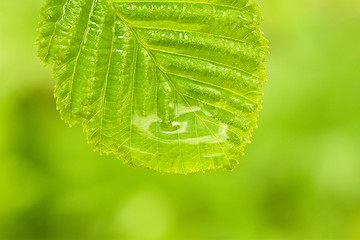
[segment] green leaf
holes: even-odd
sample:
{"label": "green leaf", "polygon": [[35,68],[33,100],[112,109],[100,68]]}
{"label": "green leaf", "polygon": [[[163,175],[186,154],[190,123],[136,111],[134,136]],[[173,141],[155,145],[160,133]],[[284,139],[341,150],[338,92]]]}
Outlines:
{"label": "green leaf", "polygon": [[58,109],[62,118],[71,125],[81,123],[93,148],[102,153],[113,153],[130,165],[147,167],[162,172],[185,173],[221,168],[233,169],[244,151],[244,146],[250,142],[251,133],[256,126],[262,95],[261,88],[266,80],[263,63],[268,52],[267,41],[258,27],[263,18],[257,4],[251,0],[164,0],[150,1],[146,0],[126,1],[104,0],[47,0],[41,11],[41,19],[39,24],[38,53],[43,62],[53,64],[53,76],[56,80],[55,95]]}

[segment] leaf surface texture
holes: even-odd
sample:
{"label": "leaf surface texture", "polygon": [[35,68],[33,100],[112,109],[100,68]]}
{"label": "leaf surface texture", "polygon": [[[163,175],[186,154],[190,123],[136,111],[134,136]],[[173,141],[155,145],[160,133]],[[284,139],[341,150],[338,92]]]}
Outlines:
{"label": "leaf surface texture", "polygon": [[147,167],[162,172],[185,173],[221,168],[233,169],[244,151],[244,147],[250,140],[251,134],[256,125],[262,94],[261,88],[266,80],[263,63],[268,52],[267,42],[258,26],[263,19],[258,5],[250,0],[228,0],[146,1],[84,0],[48,0],[42,8],[39,26],[38,50],[39,56],[44,62],[53,65],[53,76],[56,80],[55,95],[58,109],[62,118],[71,125],[81,123],[93,148],[102,153],[113,153],[130,165]]}

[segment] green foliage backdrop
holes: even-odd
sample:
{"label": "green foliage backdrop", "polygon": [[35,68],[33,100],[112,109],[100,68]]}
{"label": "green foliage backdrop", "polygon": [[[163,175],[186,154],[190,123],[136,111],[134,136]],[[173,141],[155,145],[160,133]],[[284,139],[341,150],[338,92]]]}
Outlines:
{"label": "green foliage backdrop", "polygon": [[26,1],[0,1],[0,240],[37,239],[201,239],[345,239],[356,240],[360,238],[360,99],[359,95],[360,83],[359,59],[360,53],[360,3],[356,0],[309,0],[299,1],[277,0],[259,0],[266,20],[261,27],[271,43],[267,66],[269,82],[263,89],[265,94],[257,130],[253,137],[254,144],[248,145],[238,167],[232,172],[222,170],[185,176],[163,175],[144,169],[125,166],[115,157],[97,155],[87,144],[80,127],[69,128],[60,119],[53,98],[54,81],[50,77],[50,68],[44,68],[36,56],[35,40],[39,9],[44,0]]}

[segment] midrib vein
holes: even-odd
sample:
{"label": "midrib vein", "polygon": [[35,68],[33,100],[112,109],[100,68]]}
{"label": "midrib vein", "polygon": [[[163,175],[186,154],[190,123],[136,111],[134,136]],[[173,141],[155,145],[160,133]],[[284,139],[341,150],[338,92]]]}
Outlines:
{"label": "midrib vein", "polygon": [[[199,118],[203,123],[213,137],[219,141],[219,142],[217,142],[220,147],[222,150],[226,158],[229,165],[230,167],[230,160],[228,155],[223,147],[220,142],[220,141],[223,141],[214,135],[214,134],[201,117],[193,110],[191,106],[188,102],[183,94],[178,90],[174,84],[170,79],[165,70],[158,64],[150,50],[140,39],[130,23],[128,23],[126,19],[119,13],[115,10],[113,5],[111,5],[112,9],[115,13],[116,16],[129,28],[136,40],[138,44],[142,46],[147,52],[150,57],[153,61],[155,66],[161,71],[177,93],[182,97],[184,101],[190,108],[195,116]],[[130,152],[131,150],[131,140],[130,141]],[[130,126],[130,132],[131,134],[131,128],[132,123]],[[131,139],[131,135],[130,134],[130,139]]]}

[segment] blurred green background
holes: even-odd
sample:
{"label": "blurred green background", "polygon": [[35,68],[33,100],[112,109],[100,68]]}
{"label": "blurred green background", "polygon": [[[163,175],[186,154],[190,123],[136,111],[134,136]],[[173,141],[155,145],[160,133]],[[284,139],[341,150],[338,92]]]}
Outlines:
{"label": "blurred green background", "polygon": [[53,99],[53,85],[49,67],[44,67],[36,57],[35,32],[39,9],[44,0],[18,1],[0,0],[0,240],[151,240],[270,239],[340,239],[360,240],[360,0],[260,0],[266,20],[261,27],[270,41],[271,53],[267,63],[269,82],[264,88],[264,108],[260,115],[259,126],[238,167],[233,171],[218,171],[184,176],[159,174],[149,170],[125,166],[113,156],[101,156],[91,150],[80,127],[69,128],[60,118]]}

